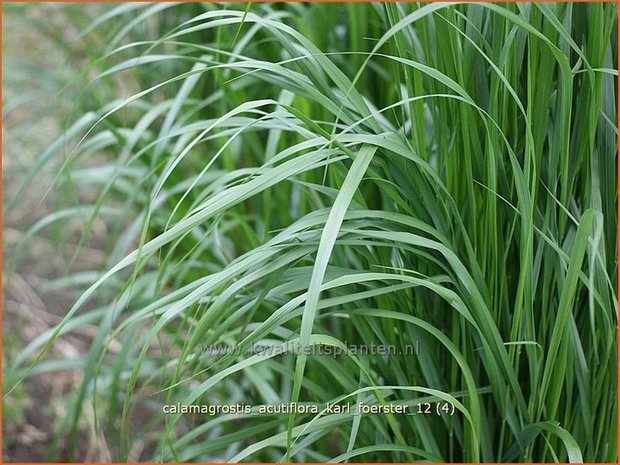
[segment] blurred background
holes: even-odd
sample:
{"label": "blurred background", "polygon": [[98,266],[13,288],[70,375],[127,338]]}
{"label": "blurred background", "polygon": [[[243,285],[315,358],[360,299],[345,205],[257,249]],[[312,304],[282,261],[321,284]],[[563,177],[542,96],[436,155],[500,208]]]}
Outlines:
{"label": "blurred background", "polygon": [[[26,235],[51,213],[58,210],[58,206],[79,205],[79,199],[71,198],[77,191],[73,189],[50,189],[53,183],[67,181],[55,179],[67,150],[66,144],[60,144],[56,156],[43,166],[25,190],[19,187],[48,149],[58,139],[81,106],[79,91],[83,68],[92,60],[87,50],[104,45],[104,38],[95,31],[86,38],[79,33],[109,6],[97,4],[81,5],[67,3],[27,4],[4,3],[2,21],[2,107],[3,115],[2,138],[3,199],[5,205],[14,200],[14,205],[3,219],[3,360],[10,359],[36,337],[55,325],[75,300],[70,283],[63,283],[62,278],[68,276],[79,279],[81,271],[90,271],[103,263],[105,226],[96,221],[89,243],[82,243],[83,219],[62,218],[25,241]],[[3,413],[3,461],[44,461],[51,441],[52,426],[67,414],[65,396],[75,390],[81,378],[76,370],[68,369],[38,374],[22,383],[7,400]],[[51,349],[58,359],[74,360],[85,353],[94,333],[86,326],[64,338]],[[92,452],[87,432],[83,431],[78,459],[88,461],[97,458]],[[79,195],[89,195],[82,188]]]}

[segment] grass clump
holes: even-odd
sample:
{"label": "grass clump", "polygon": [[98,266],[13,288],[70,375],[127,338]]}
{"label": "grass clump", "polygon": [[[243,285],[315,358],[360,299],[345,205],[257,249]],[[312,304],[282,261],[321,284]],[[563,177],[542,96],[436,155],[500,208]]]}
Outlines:
{"label": "grass clump", "polygon": [[[5,364],[5,393],[40,370],[79,368],[82,384],[67,403],[67,415],[55,428],[53,452],[76,443],[84,410],[92,412],[102,451],[114,460],[213,461],[541,461],[616,461],[617,272],[616,268],[617,13],[615,3],[503,4],[125,4],[109,9],[92,22],[85,36],[107,28],[109,39],[93,52],[72,126],[39,160],[4,207],[10,213],[43,165],[69,147],[53,181],[53,189],[70,191],[71,202],[47,221],[82,218],[82,246],[90,243],[94,223],[103,220],[108,234],[102,242],[107,264],[79,280],[76,300],[56,326],[30,343]],[[413,413],[426,404],[453,406],[454,414],[356,414],[322,411],[326,403],[403,404]],[[60,339],[87,325],[97,328],[83,357],[67,363],[45,356]],[[255,410],[212,415],[162,414],[162,405],[217,405],[247,403]],[[322,406],[320,413],[255,414],[261,406],[293,403]],[[345,349],[370,344],[397,348],[394,354],[355,354]],[[342,357],[316,355],[317,346],[343,352]],[[251,353],[256,344],[274,346],[269,352]],[[227,354],[210,353],[214,346],[235,348]]]}

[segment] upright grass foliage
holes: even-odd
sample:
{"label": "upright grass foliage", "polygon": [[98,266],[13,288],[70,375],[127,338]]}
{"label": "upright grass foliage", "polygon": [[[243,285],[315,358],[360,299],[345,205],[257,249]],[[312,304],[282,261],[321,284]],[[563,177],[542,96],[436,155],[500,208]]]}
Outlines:
{"label": "upright grass foliage", "polygon": [[[96,218],[105,217],[109,230],[108,269],[69,280],[85,284],[57,327],[38,337],[5,365],[5,397],[29,375],[75,366],[83,372],[82,386],[69,401],[68,414],[56,428],[52,455],[68,437],[75,448],[84,408],[92,408],[111,458],[187,461],[564,461],[613,462],[617,454],[617,346],[616,145],[617,13],[615,3],[509,4],[371,4],[123,4],[106,11],[83,33],[109,27],[111,39],[85,72],[94,79],[82,94],[98,93],[102,106],[76,105],[76,121],[40,159],[4,208],[10,212],[43,166],[74,140],[52,188],[81,191],[98,185],[98,197],[60,210],[33,227],[27,236],[69,217],[84,217],[84,244]],[[163,404],[237,404],[260,404],[401,403],[412,409],[425,402],[447,402],[455,406],[455,415],[279,414],[163,415]],[[75,361],[51,360],[45,356],[59,337],[93,323],[98,329],[87,354]],[[344,348],[361,344],[392,345],[402,352],[390,356],[349,354],[338,358],[307,354],[312,346]],[[120,97],[112,83],[120,81],[138,89]],[[214,355],[204,349],[213,346],[235,347],[231,353]],[[272,352],[250,353],[255,344],[274,345]],[[88,159],[104,151],[108,160],[94,165]],[[420,353],[405,355],[403,349],[418,345]]]}

